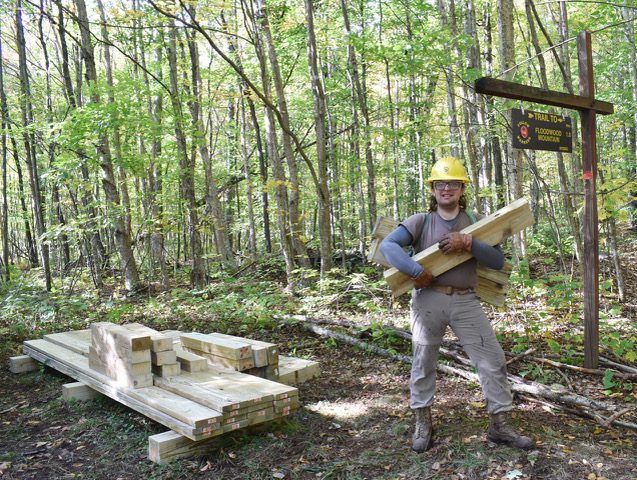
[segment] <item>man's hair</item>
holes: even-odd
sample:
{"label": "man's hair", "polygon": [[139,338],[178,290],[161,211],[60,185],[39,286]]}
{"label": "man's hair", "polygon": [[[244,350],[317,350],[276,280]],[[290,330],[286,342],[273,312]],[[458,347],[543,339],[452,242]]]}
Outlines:
{"label": "man's hair", "polygon": [[[434,195],[432,194],[430,195],[429,204],[429,212],[432,212],[437,210],[437,205],[438,207],[437,201]],[[467,206],[467,202],[466,195],[467,194],[463,193],[460,198],[459,201],[459,206],[461,211],[462,211],[466,210]]]}

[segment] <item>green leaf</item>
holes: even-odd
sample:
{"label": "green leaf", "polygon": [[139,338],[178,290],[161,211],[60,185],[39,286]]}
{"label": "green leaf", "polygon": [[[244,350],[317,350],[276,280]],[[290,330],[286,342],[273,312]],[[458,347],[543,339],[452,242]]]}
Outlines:
{"label": "green leaf", "polygon": [[609,369],[607,369],[602,380],[603,385],[606,389],[610,389],[616,386],[618,385],[616,383],[612,381],[613,376],[613,372]]}

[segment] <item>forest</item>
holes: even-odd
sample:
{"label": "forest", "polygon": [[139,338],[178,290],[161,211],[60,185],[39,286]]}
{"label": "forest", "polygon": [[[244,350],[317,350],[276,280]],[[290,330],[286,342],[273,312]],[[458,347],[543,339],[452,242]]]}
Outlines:
{"label": "forest", "polygon": [[[279,342],[283,350],[321,362],[322,377],[299,388],[304,408],[283,427],[263,433],[232,437],[207,456],[156,467],[144,461],[144,441],[160,427],[111,401],[69,406],[58,399],[63,376],[48,369],[22,377],[2,371],[0,411],[13,417],[0,428],[0,473],[12,478],[142,478],[350,478],[627,479],[636,477],[637,279],[637,3],[630,0],[302,0],[7,0],[0,2],[0,174],[0,358],[19,355],[22,342],[49,333],[82,329],[97,321],[138,322],[154,328],[226,333]],[[407,409],[408,296],[392,297],[380,266],[368,261],[372,231],[381,216],[400,220],[429,209],[431,165],[447,155],[463,160],[468,174],[467,196],[470,210],[487,216],[521,198],[529,200],[535,223],[502,246],[513,267],[505,306],[485,306],[516,377],[545,386],[556,385],[587,398],[614,403],[608,413],[520,393],[521,421],[542,444],[529,454],[491,448],[479,439],[485,425],[475,380],[440,376],[440,397],[450,401],[439,445],[428,458],[408,453],[411,419]],[[600,273],[600,368],[583,369],[584,190],[581,123],[578,111],[477,94],[474,81],[486,77],[577,95],[580,91],[576,36],[591,32],[596,99],[614,105],[614,114],[597,116],[597,191]],[[512,108],[571,117],[573,152],[518,149],[512,145]],[[451,348],[445,361],[457,364],[459,352]],[[330,325],[333,335],[317,332],[316,324]],[[473,421],[470,434],[459,418]]]}

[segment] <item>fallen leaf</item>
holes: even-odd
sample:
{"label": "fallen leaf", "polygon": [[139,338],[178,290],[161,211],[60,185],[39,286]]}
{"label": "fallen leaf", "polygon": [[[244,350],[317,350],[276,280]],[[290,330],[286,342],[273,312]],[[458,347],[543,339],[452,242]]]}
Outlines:
{"label": "fallen leaf", "polygon": [[212,464],[209,460],[208,462],[207,460],[206,465],[204,465],[201,469],[200,467],[200,472],[204,472],[211,469],[213,465]]}
{"label": "fallen leaf", "polygon": [[3,475],[11,466],[11,462],[4,462],[0,463],[0,475]]}
{"label": "fallen leaf", "polygon": [[516,479],[523,476],[523,474],[520,470],[516,469],[514,470],[512,470],[506,473],[506,479],[509,480]]}
{"label": "fallen leaf", "polygon": [[274,478],[281,479],[285,478],[285,473],[281,472],[274,472],[272,475]]}

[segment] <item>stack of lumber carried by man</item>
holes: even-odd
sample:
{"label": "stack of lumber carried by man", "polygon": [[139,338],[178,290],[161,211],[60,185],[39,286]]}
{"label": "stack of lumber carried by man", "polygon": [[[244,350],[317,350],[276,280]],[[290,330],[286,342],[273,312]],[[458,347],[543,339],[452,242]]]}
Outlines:
{"label": "stack of lumber carried by man", "polygon": [[[524,199],[519,199],[494,213],[474,223],[461,231],[491,245],[496,245],[507,237],[519,232],[535,222],[528,201]],[[480,266],[477,271],[478,277],[478,283],[476,287],[476,294],[484,301],[499,306],[503,305],[508,285],[508,277],[511,271],[511,265],[507,264],[500,272]],[[471,258],[470,254],[465,252],[444,255],[437,245],[432,246],[417,254],[412,258],[417,262],[422,265],[434,276],[439,275]],[[382,255],[378,250],[378,246],[384,237],[397,226],[397,222],[391,220],[383,219],[378,223],[374,233],[369,259],[373,262],[388,266]],[[394,296],[398,296],[409,291],[413,288],[413,279],[393,267],[385,271],[384,276]]]}
{"label": "stack of lumber carried by man", "polygon": [[[107,322],[92,324],[89,330],[51,334],[44,338],[24,342],[23,350],[26,355],[71,377],[94,390],[115,400],[170,428],[175,434],[170,436],[172,444],[179,444],[179,455],[183,456],[202,441],[239,429],[284,417],[300,407],[297,388],[212,363],[209,359],[183,350],[180,345],[182,338],[193,338],[192,334],[158,332],[139,324],[117,325]],[[233,341],[238,350],[232,354],[230,339],[199,334],[193,336],[201,340],[211,340],[225,345],[224,355],[254,359],[261,363],[268,354],[278,362],[278,349],[277,345],[254,341],[257,353],[253,354],[250,342]],[[178,453],[161,446],[163,458],[158,450],[150,455],[153,460],[162,461]],[[214,349],[209,341],[199,344],[205,351]],[[174,442],[176,434],[188,440]],[[68,397],[79,398],[75,393]]]}

